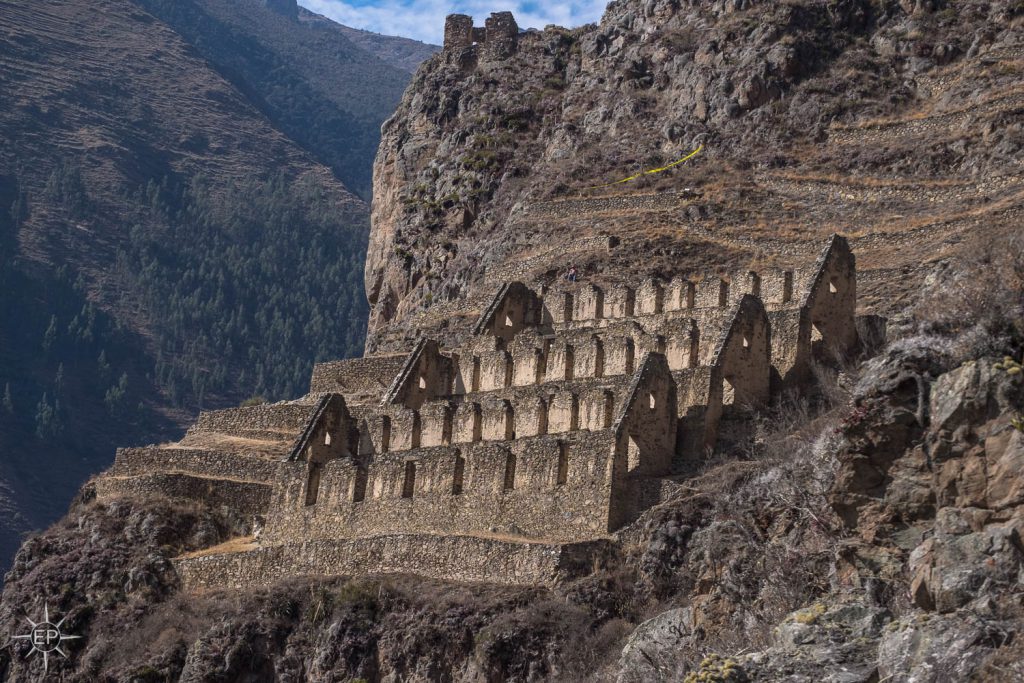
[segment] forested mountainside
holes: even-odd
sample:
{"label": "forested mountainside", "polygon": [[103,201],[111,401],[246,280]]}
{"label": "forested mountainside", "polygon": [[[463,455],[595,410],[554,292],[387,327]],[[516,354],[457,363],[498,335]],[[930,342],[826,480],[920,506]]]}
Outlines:
{"label": "forested mountainside", "polygon": [[389,64],[411,74],[415,72],[423,61],[438,51],[438,47],[415,40],[379,34],[338,24],[300,7],[298,13],[299,21],[319,24],[330,30],[338,31],[354,44]]}
{"label": "forested mountainside", "polygon": [[381,123],[396,105],[409,75],[351,43],[325,19],[299,22],[255,0],[189,2],[59,0],[46,3],[0,1],[0,240],[0,388],[4,403],[0,415],[0,496],[8,513],[0,526],[0,564],[7,564],[23,532],[56,520],[86,477],[110,464],[115,446],[158,441],[176,435],[199,407],[235,404],[251,395],[274,399],[303,393],[313,361],[359,354],[363,345],[366,305],[361,280],[369,218],[365,196]]}

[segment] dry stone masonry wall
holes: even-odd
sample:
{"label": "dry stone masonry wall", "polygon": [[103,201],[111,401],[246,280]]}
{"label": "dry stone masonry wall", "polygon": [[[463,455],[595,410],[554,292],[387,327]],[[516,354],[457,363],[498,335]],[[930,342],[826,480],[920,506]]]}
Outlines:
{"label": "dry stone masonry wall", "polygon": [[[313,372],[310,395],[295,402],[204,413],[180,445],[122,450],[100,493],[105,496],[165,482],[178,495],[233,501],[245,487],[260,487],[238,507],[266,518],[255,551],[181,559],[178,564],[187,585],[198,587],[233,581],[265,582],[291,574],[398,571],[515,583],[557,581],[561,554],[572,545],[575,555],[603,552],[601,543],[659,501],[667,477],[687,472],[720,442],[741,434],[750,411],[768,405],[779,391],[805,381],[812,360],[829,361],[857,345],[855,260],[845,239],[832,237],[812,268],[655,279],[604,289],[591,283],[565,282],[547,288],[514,281],[502,285],[483,311],[470,338],[456,349],[422,338],[409,353],[319,364]],[[451,41],[467,40],[466,23],[454,18],[448,27]],[[193,447],[197,438],[238,446],[229,452]],[[464,569],[455,569],[452,552],[463,553]],[[495,560],[498,546],[516,549]]]}

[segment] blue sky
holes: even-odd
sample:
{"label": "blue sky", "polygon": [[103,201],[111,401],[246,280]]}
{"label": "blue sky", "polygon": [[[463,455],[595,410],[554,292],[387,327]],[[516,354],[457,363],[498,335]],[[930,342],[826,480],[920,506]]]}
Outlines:
{"label": "blue sky", "polygon": [[298,0],[301,6],[346,25],[389,35],[399,35],[437,44],[442,42],[444,18],[450,13],[472,14],[478,25],[483,25],[483,21],[491,12],[509,10],[513,12],[521,28],[535,27],[542,28],[548,24],[573,27],[599,20],[609,0],[571,0],[567,2],[539,2],[532,0]]}

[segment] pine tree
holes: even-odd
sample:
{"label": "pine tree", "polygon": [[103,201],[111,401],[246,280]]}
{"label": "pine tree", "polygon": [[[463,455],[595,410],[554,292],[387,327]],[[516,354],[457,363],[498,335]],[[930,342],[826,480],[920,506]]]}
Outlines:
{"label": "pine tree", "polygon": [[44,393],[38,405],[35,418],[36,426],[36,435],[41,439],[45,439],[49,437],[54,436],[60,432],[61,428],[57,411],[55,407],[50,405],[47,394]]}
{"label": "pine tree", "polygon": [[44,335],[42,343],[42,347],[44,351],[48,351],[52,347],[56,340],[57,336],[57,315],[52,315],[49,325]]}

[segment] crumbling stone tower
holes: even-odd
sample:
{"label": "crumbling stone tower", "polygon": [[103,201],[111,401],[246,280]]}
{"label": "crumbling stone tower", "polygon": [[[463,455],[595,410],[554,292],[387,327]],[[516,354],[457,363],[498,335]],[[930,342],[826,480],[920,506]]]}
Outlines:
{"label": "crumbling stone tower", "polygon": [[478,46],[488,55],[498,59],[506,58],[514,54],[518,43],[519,28],[512,13],[507,11],[494,13],[486,20],[483,28],[474,27],[472,17],[458,14],[449,15],[446,19],[443,51],[454,52]]}

